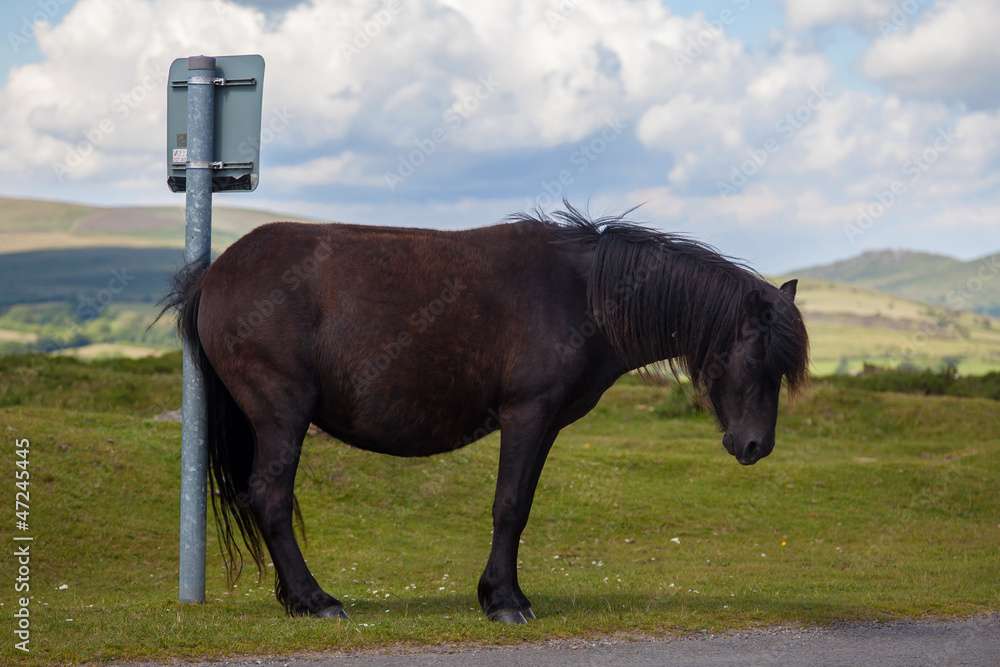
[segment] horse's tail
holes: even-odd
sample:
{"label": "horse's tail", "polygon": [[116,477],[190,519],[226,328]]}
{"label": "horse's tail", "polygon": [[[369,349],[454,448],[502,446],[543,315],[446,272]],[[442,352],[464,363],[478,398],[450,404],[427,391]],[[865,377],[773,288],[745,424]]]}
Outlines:
{"label": "horse's tail", "polygon": [[206,434],[209,470],[209,489],[221,552],[226,568],[228,582],[232,584],[240,575],[244,561],[239,541],[243,542],[250,558],[255,562],[259,579],[264,571],[264,553],[261,533],[249,501],[255,442],[255,433],[252,425],[214,369],[203,349],[199,335],[198,318],[203,278],[208,267],[207,262],[195,262],[184,267],[174,276],[171,290],[161,303],[163,307],[157,319],[169,310],[176,310],[178,333],[190,346],[195,365],[203,380],[207,406]]}

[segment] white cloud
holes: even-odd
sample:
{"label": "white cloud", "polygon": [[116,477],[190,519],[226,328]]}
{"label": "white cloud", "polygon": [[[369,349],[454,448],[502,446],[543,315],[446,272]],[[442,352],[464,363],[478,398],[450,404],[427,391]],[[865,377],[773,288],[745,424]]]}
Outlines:
{"label": "white cloud", "polygon": [[900,93],[938,99],[960,100],[974,107],[995,106],[1000,103],[1000,79],[996,75],[1000,65],[1000,49],[997,45],[997,30],[1000,25],[1000,4],[994,0],[950,0],[929,11],[911,31],[889,34],[877,40],[865,56],[864,69],[869,76],[884,82]]}
{"label": "white cloud", "polygon": [[[678,94],[668,101],[651,107],[643,115],[638,126],[638,136],[647,145],[676,153],[676,164],[668,175],[673,186],[702,188],[710,182],[723,191],[739,186],[739,172],[746,169],[743,163],[768,161],[771,155],[793,139],[795,134],[810,122],[818,109],[829,96],[830,68],[824,60],[816,55],[799,52],[793,45],[776,55],[764,57],[748,57],[735,64],[725,84],[696,97],[687,93]],[[729,182],[735,178],[736,186]]]}
{"label": "white cloud", "polygon": [[851,23],[864,26],[870,26],[890,16],[894,10],[902,12],[904,4],[918,6],[927,0],[786,0],[786,13],[790,24],[797,29],[804,29],[840,23]]}
{"label": "white cloud", "polygon": [[698,58],[687,64],[677,58],[682,48],[707,28],[704,19],[675,17],[658,1],[587,3],[513,1],[488,4],[466,0],[351,0],[302,4],[268,20],[260,10],[219,0],[136,0],[125,5],[111,0],[80,0],[57,25],[38,23],[35,30],[43,61],[13,69],[0,95],[0,119],[13,140],[0,149],[0,167],[60,168],[67,179],[89,179],[125,159],[158,161],[161,156],[165,77],[168,61],[186,53],[263,53],[267,61],[265,104],[289,106],[294,120],[274,143],[278,146],[317,147],[343,140],[408,148],[445,128],[447,144],[475,151],[552,146],[581,139],[613,119],[632,119],[646,105],[685,90],[725,87],[739,61],[740,45],[722,36],[699,48]]}
{"label": "white cloud", "polygon": [[370,160],[352,151],[345,151],[336,155],[318,157],[298,164],[277,166],[268,171],[268,178],[284,188],[337,184],[356,186],[385,186],[385,179],[379,176]]}
{"label": "white cloud", "polygon": [[[906,14],[915,27],[876,37],[876,28],[919,0],[786,2],[790,32],[774,31],[765,45],[749,48],[728,29],[700,15],[676,16],[659,0],[607,0],[598,3],[528,0],[352,0],[307,3],[270,14],[222,0],[81,0],[60,22],[35,26],[41,61],[12,69],[0,93],[0,169],[5,189],[52,195],[85,192],[113,200],[164,198],[164,126],[166,70],[172,58],[191,53],[262,53],[266,59],[262,189],[258,196],[280,210],[282,200],[299,211],[315,210],[336,218],[464,225],[488,222],[539,197],[542,181],[557,182],[556,174],[520,181],[505,172],[505,190],[472,196],[457,185],[473,178],[484,184],[513,157],[559,160],[598,136],[612,119],[624,139],[595,159],[621,161],[624,174],[650,160],[660,172],[635,189],[627,185],[587,193],[612,209],[648,199],[648,211],[695,231],[815,229],[837,234],[896,182],[905,182],[905,195],[896,197],[869,233],[924,224],[945,208],[977,229],[1000,204],[1000,114],[996,109],[998,56],[989,30],[1000,23],[1000,4],[977,0],[944,2],[935,10]],[[817,45],[823,34],[795,31],[848,23],[872,40],[863,71],[885,84],[890,92],[850,87]],[[316,195],[326,183],[378,190],[376,196],[343,202]],[[952,133],[946,148],[928,162],[924,157],[941,131]],[[386,175],[399,172],[403,186],[385,194]],[[906,171],[917,168],[920,178],[908,182]],[[409,160],[416,149],[426,167]],[[411,205],[408,195],[427,199]]]}

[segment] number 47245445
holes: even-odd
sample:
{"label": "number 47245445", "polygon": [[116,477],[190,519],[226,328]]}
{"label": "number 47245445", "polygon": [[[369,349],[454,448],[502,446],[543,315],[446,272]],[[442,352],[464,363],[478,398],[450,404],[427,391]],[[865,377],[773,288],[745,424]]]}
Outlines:
{"label": "number 47245445", "polygon": [[19,522],[27,522],[29,511],[29,495],[30,477],[28,451],[28,439],[16,440],[15,483],[17,491],[15,498],[15,514]]}

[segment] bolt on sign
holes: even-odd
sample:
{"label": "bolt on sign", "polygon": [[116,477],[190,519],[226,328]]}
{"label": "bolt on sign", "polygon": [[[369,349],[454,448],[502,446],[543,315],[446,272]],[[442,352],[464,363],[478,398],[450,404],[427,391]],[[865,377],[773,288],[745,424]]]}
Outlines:
{"label": "bolt on sign", "polygon": [[[214,192],[255,190],[259,180],[259,167],[264,61],[260,55],[215,56],[215,72],[211,82],[215,92],[214,99],[213,138],[214,151],[208,167],[212,170],[212,188]],[[186,169],[188,165],[188,58],[178,58],[170,65],[167,95],[167,182],[173,192],[183,192],[186,188]]]}

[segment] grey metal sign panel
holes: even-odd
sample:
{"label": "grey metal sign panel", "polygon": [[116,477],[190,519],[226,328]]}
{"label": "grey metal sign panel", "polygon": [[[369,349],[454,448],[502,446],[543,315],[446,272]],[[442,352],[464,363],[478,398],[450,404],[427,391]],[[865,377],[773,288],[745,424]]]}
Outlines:
{"label": "grey metal sign panel", "polygon": [[[214,137],[213,176],[213,191],[253,191],[259,182],[260,146],[264,60],[261,55],[216,56]],[[166,151],[168,183],[171,190],[177,192],[185,190],[187,155],[187,96],[188,58],[178,58],[172,63],[169,71],[167,97],[167,144]]]}

